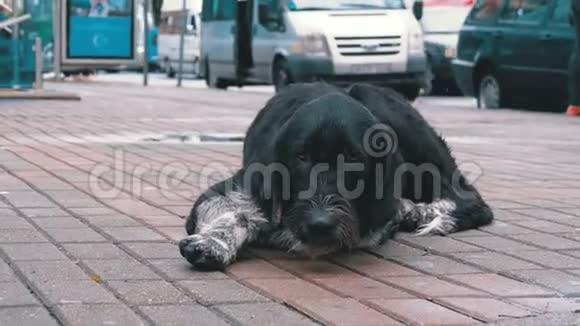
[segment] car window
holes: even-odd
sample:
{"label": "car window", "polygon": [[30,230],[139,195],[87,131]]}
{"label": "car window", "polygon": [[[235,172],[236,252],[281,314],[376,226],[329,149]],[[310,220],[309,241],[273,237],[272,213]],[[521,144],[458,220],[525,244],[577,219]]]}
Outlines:
{"label": "car window", "polygon": [[203,21],[226,20],[234,20],[236,13],[236,0],[204,0],[203,5],[202,13],[202,17]]}
{"label": "car window", "polygon": [[481,22],[489,21],[493,21],[496,17],[501,8],[502,4],[502,0],[477,0],[474,6],[470,19],[473,21],[483,21]]}
{"label": "car window", "polygon": [[547,13],[549,8],[549,4],[548,0],[509,0],[506,7],[502,12],[500,18],[505,21],[509,21],[527,23],[539,23],[543,20]]}
{"label": "car window", "polygon": [[556,0],[556,4],[553,12],[551,17],[551,21],[556,23],[558,24],[562,24],[569,25],[570,20],[571,8],[571,0]]}

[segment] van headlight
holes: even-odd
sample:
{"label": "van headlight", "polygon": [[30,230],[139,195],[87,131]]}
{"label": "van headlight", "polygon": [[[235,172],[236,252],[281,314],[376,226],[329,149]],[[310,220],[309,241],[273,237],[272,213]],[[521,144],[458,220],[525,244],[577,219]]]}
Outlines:
{"label": "van headlight", "polygon": [[300,37],[297,42],[293,44],[292,49],[293,54],[299,54],[315,56],[329,56],[330,52],[327,41],[325,36],[321,34],[311,34]]}
{"label": "van headlight", "polygon": [[413,53],[423,53],[424,51],[424,43],[423,34],[420,32],[417,32],[409,34],[409,51]]}

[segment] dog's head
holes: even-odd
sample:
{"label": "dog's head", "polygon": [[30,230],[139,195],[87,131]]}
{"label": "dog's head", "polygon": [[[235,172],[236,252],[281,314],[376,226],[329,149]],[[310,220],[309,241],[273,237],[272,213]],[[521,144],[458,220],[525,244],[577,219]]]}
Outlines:
{"label": "dog's head", "polygon": [[396,202],[394,195],[392,180],[394,168],[394,159],[399,154],[396,150],[396,135],[386,126],[381,124],[365,106],[345,93],[336,92],[324,95],[301,106],[286,122],[273,140],[273,161],[279,163],[281,168],[272,180],[274,214],[279,211],[282,225],[291,231],[295,241],[292,248],[313,257],[343,248],[353,248],[368,234],[384,225],[395,214]]}

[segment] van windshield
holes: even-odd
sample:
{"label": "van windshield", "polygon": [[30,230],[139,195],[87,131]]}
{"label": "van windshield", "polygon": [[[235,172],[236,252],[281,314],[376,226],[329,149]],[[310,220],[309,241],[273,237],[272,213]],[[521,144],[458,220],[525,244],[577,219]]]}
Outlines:
{"label": "van windshield", "polygon": [[326,10],[357,10],[380,9],[404,9],[405,7],[403,0],[288,0],[288,9],[291,11],[303,11]]}

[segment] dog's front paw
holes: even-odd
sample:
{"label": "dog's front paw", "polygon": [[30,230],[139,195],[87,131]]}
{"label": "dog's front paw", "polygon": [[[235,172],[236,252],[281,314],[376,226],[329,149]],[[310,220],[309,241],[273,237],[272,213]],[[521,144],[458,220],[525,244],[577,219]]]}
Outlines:
{"label": "dog's front paw", "polygon": [[198,269],[209,270],[222,270],[234,261],[236,253],[231,250],[225,242],[213,236],[201,234],[194,234],[180,241],[179,246],[181,254],[189,262]]}

